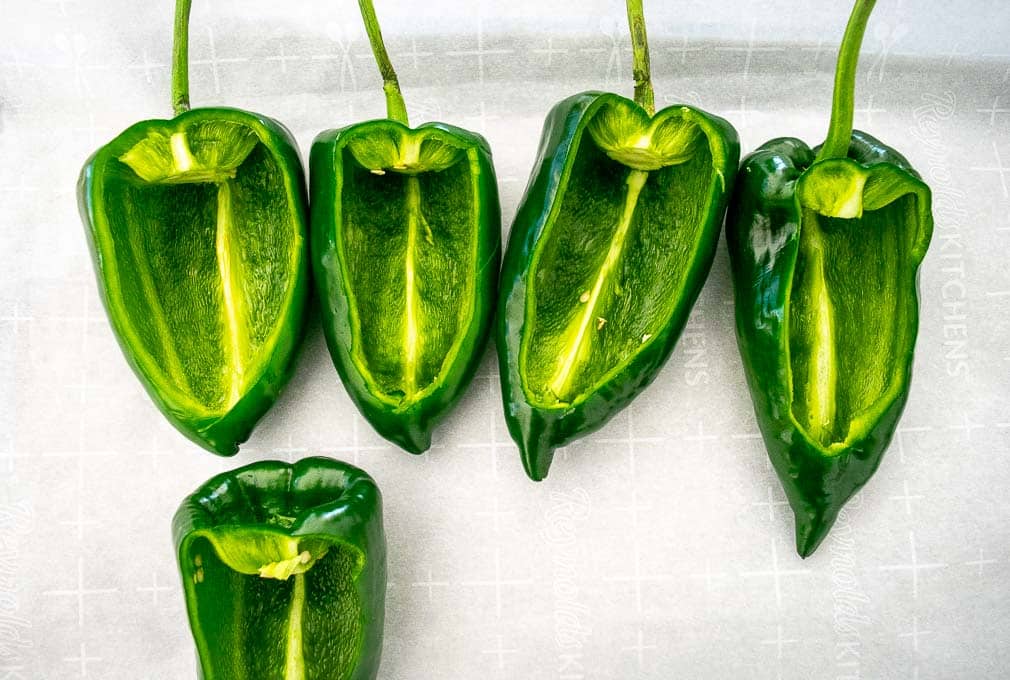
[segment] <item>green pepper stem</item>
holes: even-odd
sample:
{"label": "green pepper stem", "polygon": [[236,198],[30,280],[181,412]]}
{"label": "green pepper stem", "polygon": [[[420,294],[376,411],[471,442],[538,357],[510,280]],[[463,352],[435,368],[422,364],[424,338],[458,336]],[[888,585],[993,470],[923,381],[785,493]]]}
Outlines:
{"label": "green pepper stem", "polygon": [[650,60],[645,19],[642,0],[626,0],[627,12],[633,51],[633,75],[635,83],[634,96],[634,101],[642,107],[651,117],[655,112],[654,91],[651,76]]}
{"label": "green pepper stem", "polygon": [[387,106],[387,117],[408,126],[408,118],[404,100],[401,92],[396,73],[386,50],[372,0],[359,0],[359,5],[374,56],[383,80],[383,89],[385,93]]}
{"label": "green pepper stem", "polygon": [[189,35],[189,22],[192,0],[176,0],[175,14],[172,77],[172,99],[174,114],[178,115],[190,109],[189,92],[189,76],[188,72],[189,60],[188,49]]}
{"label": "green pepper stem", "polygon": [[843,158],[847,157],[852,135],[857,64],[865,30],[876,0],[856,0],[840,47],[835,76],[832,111],[827,138],[817,156],[817,161],[835,158]]}

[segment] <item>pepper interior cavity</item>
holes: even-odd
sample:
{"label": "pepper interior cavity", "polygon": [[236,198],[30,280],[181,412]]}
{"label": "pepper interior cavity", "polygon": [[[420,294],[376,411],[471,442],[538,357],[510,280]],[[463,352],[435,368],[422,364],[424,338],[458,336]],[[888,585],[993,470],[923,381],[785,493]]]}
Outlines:
{"label": "pepper interior cavity", "polygon": [[865,435],[880,413],[895,399],[902,382],[900,365],[913,353],[917,299],[905,289],[915,277],[909,270],[916,262],[910,255],[920,237],[917,198],[902,183],[889,179],[889,175],[866,170],[849,161],[837,160],[816,163],[800,180],[796,195],[801,209],[799,244],[787,311],[793,414],[802,428],[829,453],[837,453]]}
{"label": "pepper interior cavity", "polygon": [[722,177],[715,167],[705,131],[693,120],[690,108],[671,107],[651,118],[634,103],[613,96],[594,113],[571,164],[566,170],[568,184],[532,265],[533,274],[528,293],[528,333],[523,337],[522,360],[526,377],[525,389],[532,405],[541,408],[563,408],[580,401],[625,367],[644,346],[664,330],[680,298],[706,223],[704,216],[711,210],[712,184]]}
{"label": "pepper interior cavity", "polygon": [[227,413],[260,377],[291,296],[303,241],[288,201],[282,169],[252,128],[234,121],[200,120],[151,132],[119,156],[104,183],[105,215],[116,253],[114,281],[149,369],[175,402],[210,419]]}
{"label": "pepper interior cavity", "polygon": [[476,160],[472,150],[463,149],[430,135],[382,133],[371,130],[368,136],[352,136],[343,148],[343,170],[340,199],[343,259],[350,279],[351,322],[357,341],[352,349],[356,359],[375,389],[374,394],[391,405],[407,410],[440,382],[442,374],[455,358],[472,315],[477,263],[478,215],[476,197]]}
{"label": "pepper interior cavity", "polygon": [[277,678],[283,680],[374,678],[380,653],[385,589],[385,546],[381,523],[381,498],[373,480],[357,468],[325,458],[305,458],[291,465],[274,461],[259,462],[214,477],[184,501],[172,522],[190,621],[201,662],[202,677],[211,680],[242,678]]}

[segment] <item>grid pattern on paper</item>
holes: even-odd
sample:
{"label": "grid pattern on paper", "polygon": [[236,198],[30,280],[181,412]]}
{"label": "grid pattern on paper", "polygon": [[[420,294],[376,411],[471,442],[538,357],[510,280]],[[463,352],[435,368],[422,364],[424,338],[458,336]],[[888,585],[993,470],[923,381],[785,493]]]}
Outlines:
{"label": "grid pattern on paper", "polygon": [[[164,423],[123,361],[98,299],[73,195],[76,175],[88,154],[137,119],[169,116],[170,3],[80,0],[0,1],[0,342],[0,675],[11,678],[179,678],[193,672],[192,651],[169,534],[169,520],[180,498],[213,473],[256,459],[326,454],[366,466],[385,491],[391,577],[382,678],[796,678],[993,679],[1010,677],[1010,500],[1010,320],[1010,57],[989,34],[1010,24],[1010,6],[993,2],[882,3],[867,37],[858,83],[856,123],[904,152],[933,186],[937,232],[921,276],[922,316],[913,393],[894,442],[874,480],[842,513],[831,537],[813,558],[801,562],[792,549],[792,519],[758,436],[735,345],[726,253],[723,248],[677,350],[653,387],[605,428],[559,453],[547,483],[527,483],[501,416],[496,368],[489,357],[463,402],[438,431],[432,453],[413,458],[382,442],[356,412],[333,372],[318,328],[312,328],[293,383],[236,459],[220,460],[195,448]],[[378,2],[413,121],[444,120],[484,133],[495,152],[506,226],[515,213],[547,108],[566,94],[596,87],[630,93],[630,53],[621,3],[435,3],[412,22],[417,4],[391,0]],[[715,3],[670,3],[650,25],[658,104],[698,104],[736,124],[745,152],[776,135],[818,140],[825,130],[835,46],[849,3],[771,0],[758,9],[707,9]],[[316,132],[383,114],[377,76],[354,5],[308,0],[279,7],[259,1],[195,3],[192,33],[192,92],[195,105],[227,104],[264,112],[292,128],[304,154]]]}

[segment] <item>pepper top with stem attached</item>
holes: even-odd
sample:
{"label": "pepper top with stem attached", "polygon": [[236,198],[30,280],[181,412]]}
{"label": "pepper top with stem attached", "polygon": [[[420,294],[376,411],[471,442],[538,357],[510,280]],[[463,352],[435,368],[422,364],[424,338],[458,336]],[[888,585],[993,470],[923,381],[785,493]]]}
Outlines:
{"label": "pepper top with stem attached", "polygon": [[175,119],[138,122],[98,151],[86,163],[79,178],[78,197],[103,302],[124,355],[158,407],[178,430],[205,448],[221,455],[233,455],[288,381],[302,336],[308,295],[307,204],[302,167],[293,138],[278,122],[264,116],[230,108],[189,109],[188,24],[192,0],[178,0],[175,12],[171,96]]}
{"label": "pepper top with stem attached", "polygon": [[816,157],[815,162],[835,158],[847,158],[852,138],[855,103],[855,82],[859,55],[866,27],[877,0],[857,0],[850,18],[840,47],[835,76],[831,115],[827,137]]}
{"label": "pepper top with stem attached", "polygon": [[843,505],[872,477],[895,430],[908,395],[918,320],[918,269],[928,246],[933,227],[930,191],[904,157],[866,133],[852,130],[856,68],[859,50],[874,0],[856,1],[839,54],[828,139],[818,152],[797,139],[782,138],[769,141],[744,160],[727,221],[727,241],[734,283],[738,342],[757,418],[770,457],[795,515],[797,552],[805,558],[823,541]]}
{"label": "pepper top with stem attached", "polygon": [[327,343],[334,363],[353,401],[378,433],[414,454],[429,449],[433,428],[458,400],[477,368],[489,331],[500,253],[500,213],[490,149],[481,135],[440,123],[427,123],[411,129],[397,77],[389,58],[371,0],[358,1],[383,84],[388,117],[321,133],[312,145],[311,166],[313,265]]}
{"label": "pepper top with stem attached", "polygon": [[387,118],[409,126],[408,116],[404,100],[396,73],[390,59],[384,43],[372,0],[359,0],[359,6],[374,57],[382,77],[387,106]]}
{"label": "pepper top with stem attached", "polygon": [[651,75],[651,68],[646,25],[642,0],[627,0],[626,4],[633,54],[634,101],[651,117],[655,114],[655,101],[654,90]]}
{"label": "pepper top with stem attached", "polygon": [[601,427],[653,380],[671,353],[711,267],[739,154],[737,134],[725,120],[685,105],[673,105],[656,113],[642,0],[626,0],[633,49],[634,101],[611,93],[586,92],[557,103],[545,121],[538,159],[509,235],[498,306],[497,343],[506,421],[529,478],[540,481],[547,475],[555,449]]}
{"label": "pepper top with stem attached", "polygon": [[172,100],[174,112],[177,116],[190,110],[189,87],[189,21],[191,10],[192,0],[177,0],[175,10],[174,35],[172,59]]}

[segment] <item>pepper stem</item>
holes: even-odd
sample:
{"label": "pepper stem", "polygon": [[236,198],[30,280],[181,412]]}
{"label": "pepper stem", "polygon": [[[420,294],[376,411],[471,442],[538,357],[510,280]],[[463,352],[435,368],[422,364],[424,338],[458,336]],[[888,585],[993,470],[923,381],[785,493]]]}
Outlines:
{"label": "pepper stem", "polygon": [[645,20],[642,0],[626,0],[627,12],[633,51],[633,75],[635,83],[634,96],[634,101],[645,110],[651,117],[655,112],[654,92],[651,77],[650,60]]}
{"label": "pepper stem", "polygon": [[172,101],[174,113],[178,115],[190,109],[189,92],[189,78],[188,69],[189,63],[188,44],[189,20],[192,0],[177,0],[175,12],[172,77]]}
{"label": "pepper stem", "polygon": [[383,80],[383,89],[385,93],[387,106],[387,117],[408,126],[408,118],[404,100],[401,92],[396,74],[385,47],[374,8],[372,0],[359,0],[359,5],[374,56]]}
{"label": "pepper stem", "polygon": [[832,111],[827,138],[817,156],[816,161],[847,157],[852,135],[854,108],[856,71],[861,46],[868,21],[877,0],[856,0],[840,47],[835,76]]}

